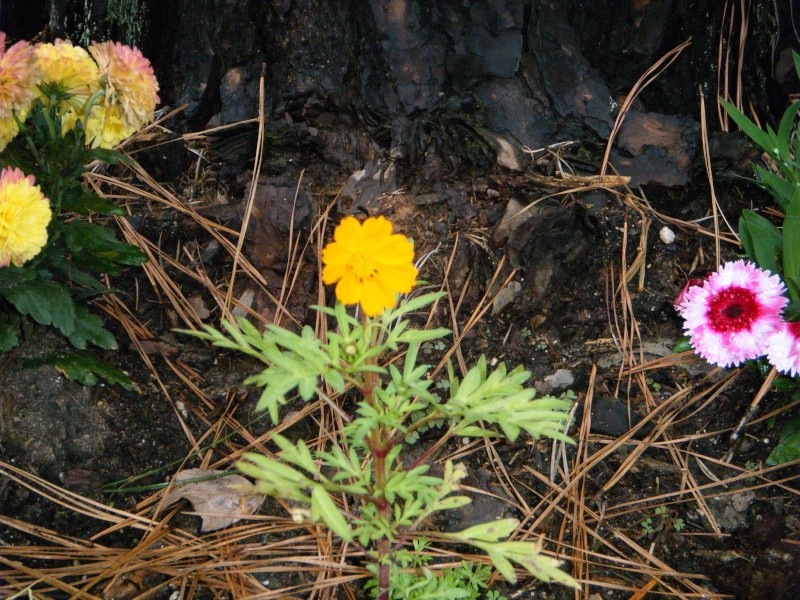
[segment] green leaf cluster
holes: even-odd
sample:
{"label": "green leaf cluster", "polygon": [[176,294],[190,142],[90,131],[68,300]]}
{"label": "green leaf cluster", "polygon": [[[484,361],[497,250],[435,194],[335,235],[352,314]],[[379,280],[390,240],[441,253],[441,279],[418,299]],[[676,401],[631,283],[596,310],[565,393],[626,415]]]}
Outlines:
{"label": "green leaf cluster", "polygon": [[[458,567],[445,568],[436,573],[431,568],[432,556],[427,553],[428,541],[422,536],[413,541],[413,551],[406,549],[399,550],[393,557],[395,568],[391,571],[389,600],[448,600],[452,599],[477,600],[484,594],[486,598],[497,600],[506,600],[506,597],[487,589],[491,573],[490,567],[463,560]],[[373,577],[365,584],[365,589],[374,593],[377,589],[377,578]],[[373,564],[368,566],[373,572],[377,572],[377,565]]]}
{"label": "green leaf cluster", "polygon": [[777,465],[787,463],[795,460],[800,459],[800,419],[796,418],[788,421],[782,427],[778,443],[767,458],[766,465]]}
{"label": "green leaf cluster", "polygon": [[[277,448],[274,455],[247,454],[239,464],[240,471],[254,478],[260,492],[292,501],[294,518],[324,524],[333,534],[363,550],[377,571],[389,569],[397,590],[414,590],[412,595],[390,596],[400,598],[476,598],[470,587],[461,585],[472,567],[434,576],[419,565],[410,581],[404,552],[421,539],[424,527],[434,513],[461,508],[471,500],[459,492],[467,468],[448,460],[435,473],[430,462],[436,450],[449,440],[465,436],[516,439],[522,434],[571,441],[564,433],[571,401],[549,397],[536,399],[534,391],[524,386],[531,375],[520,367],[509,371],[501,364],[490,372],[484,357],[460,379],[448,368],[448,397],[442,399],[431,390],[430,366],[419,363],[421,344],[450,334],[446,329],[422,330],[411,326],[411,315],[438,299],[439,294],[427,294],[405,301],[379,318],[357,320],[338,302],[334,308],[316,307],[338,324],[322,341],[306,326],[298,334],[273,325],[259,331],[245,319],[222,323],[222,331],[206,325],[203,331],[184,331],[221,347],[244,353],[263,362],[266,368],[245,380],[263,389],[256,409],[269,411],[273,423],[278,423],[280,408],[293,396],[305,401],[322,398],[335,405],[344,423],[338,438],[315,450],[301,439],[293,441],[274,432],[270,438]],[[539,544],[505,540],[514,530],[501,520],[448,536],[454,544],[468,543],[485,551],[497,569],[510,581],[516,581],[513,563],[546,581],[574,584],[554,559],[541,555]],[[397,360],[386,360],[391,352]]]}
{"label": "green leaf cluster", "polygon": [[[122,209],[86,188],[82,178],[87,165],[96,161],[113,163],[124,160],[121,154],[107,150],[86,148],[81,122],[70,132],[63,132],[54,107],[47,108],[38,100],[25,121],[20,123],[20,132],[0,155],[0,167],[18,167],[27,175],[32,175],[46,197],[50,200],[53,218],[48,228],[48,241],[42,252],[21,267],[9,266],[0,269],[0,351],[8,351],[20,343],[30,332],[33,323],[52,328],[68,340],[75,348],[84,349],[90,344],[106,349],[116,348],[116,342],[100,318],[87,308],[88,299],[108,291],[97,277],[102,274],[118,274],[123,267],[145,263],[146,257],[138,247],[119,241],[115,229],[97,222],[96,216],[123,216]],[[78,380],[88,382],[94,380],[84,368],[68,368],[66,374],[75,373]],[[96,219],[90,222],[83,217],[91,215]]]}
{"label": "green leaf cluster", "polygon": [[[784,113],[775,132],[768,124],[763,130],[728,101],[719,100],[727,112],[744,133],[764,151],[768,157],[766,165],[754,164],[756,181],[770,193],[786,214],[780,229],[767,219],[749,210],[744,210],[739,221],[739,235],[746,254],[761,267],[782,276],[787,286],[792,302],[796,304],[800,301],[800,138],[797,134],[797,117],[800,110],[800,101],[793,102]],[[793,51],[794,66],[800,76],[800,55]]]}
{"label": "green leaf cluster", "polygon": [[[719,99],[724,108],[741,130],[769,156],[770,162],[769,166],[754,165],[756,176],[759,183],[771,193],[781,207],[786,210],[793,199],[800,197],[800,142],[796,134],[796,120],[800,105],[800,101],[793,102],[784,113],[779,123],[777,133],[769,125],[763,130],[733,105],[723,99]],[[800,74],[800,55],[793,51],[793,59],[796,71]]]}

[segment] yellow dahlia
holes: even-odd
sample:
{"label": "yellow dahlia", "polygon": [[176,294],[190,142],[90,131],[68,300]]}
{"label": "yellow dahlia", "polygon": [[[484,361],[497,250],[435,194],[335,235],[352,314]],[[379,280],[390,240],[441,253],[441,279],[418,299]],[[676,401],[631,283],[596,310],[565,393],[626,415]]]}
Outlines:
{"label": "yellow dahlia", "polygon": [[109,41],[102,43],[93,43],[89,51],[99,67],[101,86],[105,88],[106,92],[101,104],[118,107],[124,128],[135,131],[152,121],[155,108],[159,101],[158,92],[159,87],[150,63],[139,50],[116,42]]}
{"label": "yellow dahlia", "polygon": [[6,49],[6,36],[4,32],[0,32],[0,119],[8,119],[13,118],[14,112],[22,120],[30,109],[36,95],[35,83],[38,79],[38,72],[32,47],[26,41],[20,41]]}
{"label": "yellow dahlia", "polygon": [[19,127],[16,120],[13,116],[5,118],[0,118],[0,153],[4,150],[10,141],[16,136],[19,131]]}
{"label": "yellow dahlia", "polygon": [[[112,148],[136,132],[137,128],[131,125],[126,125],[122,117],[120,107],[113,105],[101,105],[93,105],[85,124],[85,132],[86,144],[91,147]],[[71,129],[77,116],[73,113],[68,113],[62,120],[66,128]]]}
{"label": "yellow dahlia", "polygon": [[41,96],[45,102],[52,101],[56,102],[60,115],[70,110],[81,112],[88,100],[99,88],[99,69],[87,51],[64,40],[56,40],[55,44],[44,43],[35,45],[35,53],[38,67],[41,73],[41,79],[38,85]]}
{"label": "yellow dahlia", "polygon": [[384,309],[394,306],[397,294],[410,292],[416,280],[417,270],[414,266],[414,250],[412,241],[400,234],[392,234],[392,223],[383,217],[368,218],[362,223],[352,216],[343,219],[334,231],[334,241],[325,246],[322,252],[323,271],[322,278],[325,284],[337,283],[335,290],[337,299],[346,305],[359,303],[367,316],[379,315]]}
{"label": "yellow dahlia", "polygon": [[49,202],[35,183],[33,176],[25,176],[21,169],[6,167],[0,173],[0,268],[10,265],[21,266],[40,252],[47,242],[47,227],[52,217],[52,213]]}

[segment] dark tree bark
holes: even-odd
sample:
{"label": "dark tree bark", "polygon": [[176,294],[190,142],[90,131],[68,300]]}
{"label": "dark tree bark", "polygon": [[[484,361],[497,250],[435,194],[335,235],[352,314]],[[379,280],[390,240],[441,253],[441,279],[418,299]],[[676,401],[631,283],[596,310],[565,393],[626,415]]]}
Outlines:
{"label": "dark tree bark", "polygon": [[[188,104],[187,127],[198,128],[209,122],[231,122],[256,115],[259,78],[264,68],[270,113],[277,116],[287,113],[303,121],[324,110],[389,117],[395,142],[406,136],[409,118],[449,99],[471,95],[481,100],[487,125],[535,148],[583,132],[603,138],[608,132],[619,102],[640,75],[667,51],[691,36],[694,43],[640,98],[641,109],[676,115],[696,115],[700,90],[713,99],[718,93],[717,57],[723,17],[740,4],[718,0],[667,0],[600,2],[584,0],[465,0],[458,2],[429,2],[425,0],[284,0],[273,3],[248,0],[140,0],[146,22],[139,42],[156,68],[165,104]],[[108,16],[136,0],[89,0],[93,25],[86,25],[85,0],[7,0],[0,4],[1,25],[14,38],[27,38],[49,26],[53,35],[74,36],[80,24],[82,33],[118,39],[130,31]],[[765,109],[774,59],[779,24],[773,0],[752,0],[748,14],[750,31],[744,51],[744,98],[761,110]],[[735,39],[742,16],[733,20]],[[784,17],[780,28],[790,30]]]}

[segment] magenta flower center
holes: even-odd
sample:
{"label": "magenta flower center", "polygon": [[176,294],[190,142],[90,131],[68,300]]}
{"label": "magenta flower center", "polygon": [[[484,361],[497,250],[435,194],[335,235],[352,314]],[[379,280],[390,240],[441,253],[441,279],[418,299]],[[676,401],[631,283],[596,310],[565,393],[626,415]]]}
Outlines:
{"label": "magenta flower center", "polygon": [[795,322],[791,322],[787,323],[787,327],[792,336],[796,339],[794,340],[800,339],[800,320]]}
{"label": "magenta flower center", "polygon": [[748,330],[760,314],[760,305],[754,293],[750,290],[739,287],[731,287],[720,292],[712,298],[709,304],[708,316],[711,328],[720,333],[741,331]]}

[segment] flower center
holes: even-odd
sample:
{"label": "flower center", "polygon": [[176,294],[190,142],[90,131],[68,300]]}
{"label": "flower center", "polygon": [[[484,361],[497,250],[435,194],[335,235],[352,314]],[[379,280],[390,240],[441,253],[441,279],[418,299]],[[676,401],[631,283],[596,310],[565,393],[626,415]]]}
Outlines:
{"label": "flower center", "polygon": [[377,270],[375,262],[371,256],[360,253],[355,253],[352,256],[347,268],[360,282],[373,278],[377,274]]}
{"label": "flower center", "polygon": [[716,332],[735,332],[749,329],[752,323],[759,315],[759,304],[755,295],[752,291],[739,287],[732,287],[720,292],[710,301],[708,315],[711,326]]}

